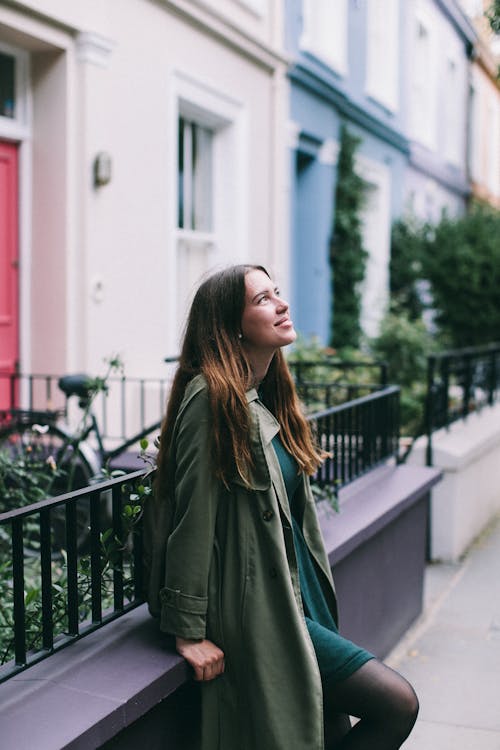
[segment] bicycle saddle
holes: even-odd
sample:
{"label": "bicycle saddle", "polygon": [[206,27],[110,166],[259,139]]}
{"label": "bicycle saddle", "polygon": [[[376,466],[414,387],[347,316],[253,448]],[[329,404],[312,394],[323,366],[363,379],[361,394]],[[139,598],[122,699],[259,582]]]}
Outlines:
{"label": "bicycle saddle", "polygon": [[68,375],[61,377],[58,381],[58,385],[67,397],[76,396],[84,399],[88,397],[92,390],[92,378],[84,374],[77,374],[73,375]]}

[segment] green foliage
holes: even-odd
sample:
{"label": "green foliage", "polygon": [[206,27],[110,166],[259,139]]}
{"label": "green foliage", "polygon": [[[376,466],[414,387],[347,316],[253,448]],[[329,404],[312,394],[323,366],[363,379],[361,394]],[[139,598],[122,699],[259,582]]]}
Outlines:
{"label": "green foliage", "polygon": [[498,340],[500,331],[500,212],[476,206],[468,215],[458,219],[443,218],[427,239],[422,274],[430,281],[436,312],[436,322],[444,333],[448,334],[452,345],[456,347],[475,346]]}
{"label": "green foliage", "polygon": [[334,405],[365,395],[374,389],[370,386],[380,384],[380,368],[367,359],[367,355],[353,349],[344,349],[339,352],[329,347],[323,347],[317,338],[313,337],[309,339],[299,336],[289,357],[289,364],[294,377],[299,395],[308,413],[313,413]]}
{"label": "green foliage", "polygon": [[[331,508],[336,512],[340,512],[338,489],[336,485],[332,485],[330,484],[321,486],[313,482],[311,484],[311,489],[315,502],[318,503],[326,501]],[[339,479],[336,483],[340,483]]]}
{"label": "green foliage", "polygon": [[438,225],[418,224],[414,220],[398,221],[393,228],[391,254],[391,290],[393,300],[413,319],[417,319],[426,307],[418,295],[418,283],[429,283],[432,300],[426,306],[433,311],[438,337],[444,346],[457,348],[479,345],[498,340],[500,328],[500,212],[487,207],[476,205],[465,216],[454,219],[444,216]]}
{"label": "green foliage", "polygon": [[500,34],[500,0],[492,0],[491,4],[488,9],[485,15],[488,19],[492,30],[496,35]]}
{"label": "green foliage", "polygon": [[23,446],[23,450],[13,458],[8,450],[0,448],[0,512],[32,504],[49,496],[54,480],[65,476],[65,472],[57,466],[52,456],[46,456],[43,447],[37,439],[36,430],[25,432],[27,441]]}
{"label": "green foliage", "polygon": [[422,277],[422,267],[425,243],[425,228],[412,219],[406,220],[400,219],[393,224],[391,236],[390,283],[390,290],[391,298],[396,301],[407,313],[411,319],[417,319],[421,317],[423,310],[423,305],[417,287],[418,282]]}
{"label": "green foliage", "polygon": [[436,344],[421,320],[412,320],[406,311],[394,309],[383,318],[379,335],[369,343],[373,356],[387,362],[389,382],[401,385],[401,397],[400,401],[402,433],[408,435],[420,433],[423,424],[426,388],[427,355],[436,349]]}
{"label": "green foliage", "polygon": [[361,308],[361,298],[360,287],[364,278],[367,254],[363,246],[362,237],[361,209],[363,205],[366,188],[366,183],[354,170],[354,156],[361,140],[342,126],[335,200],[334,226],[330,246],[330,262],[332,270],[332,279],[334,310],[332,325],[331,343],[335,348],[349,346],[358,348],[361,336],[360,316]]}

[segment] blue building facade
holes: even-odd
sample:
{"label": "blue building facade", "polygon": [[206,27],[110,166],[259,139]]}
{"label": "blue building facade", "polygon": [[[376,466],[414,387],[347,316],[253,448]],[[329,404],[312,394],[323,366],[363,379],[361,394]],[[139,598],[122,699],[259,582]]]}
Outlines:
{"label": "blue building facade", "polygon": [[369,80],[368,66],[377,62],[377,54],[373,40],[375,31],[368,4],[340,0],[335,3],[304,0],[287,0],[286,31],[287,49],[293,60],[290,72],[290,113],[292,137],[290,144],[291,196],[291,242],[294,315],[298,329],[306,336],[315,335],[324,343],[328,341],[332,310],[332,293],[329,244],[333,226],[335,203],[336,166],[342,124],[359,137],[357,169],[368,183],[368,192],[364,214],[365,242],[369,255],[364,293],[363,326],[367,333],[375,332],[387,299],[391,219],[402,211],[402,184],[409,151],[407,140],[404,136],[399,105],[403,81],[397,73],[400,68],[400,52],[398,44],[403,26],[398,2],[391,2],[391,56],[378,55],[382,67],[392,65],[394,70],[379,71],[382,80],[389,79],[385,97],[381,86],[378,93]]}
{"label": "blue building facade", "polygon": [[[449,154],[439,138],[431,159],[429,147],[419,142],[429,124],[419,121],[418,100],[412,57],[420,27],[415,25],[421,5],[431,5],[435,16],[439,17],[438,28],[450,26],[461,41],[453,50],[457,86],[449,95],[448,112],[459,112],[467,100],[467,87],[463,77],[463,65],[468,53],[466,22],[454,0],[416,0],[414,4],[396,0],[285,0],[286,48],[292,62],[289,72],[290,90],[290,218],[292,299],[296,326],[305,337],[316,335],[322,343],[328,343],[332,320],[333,298],[328,249],[334,220],[338,149],[342,124],[360,138],[355,168],[368,184],[363,214],[364,244],[369,256],[363,285],[361,324],[366,335],[375,335],[387,306],[389,283],[390,235],[392,222],[407,211],[415,210],[432,181],[442,175],[441,184],[454,196],[459,194],[463,206],[467,185],[465,171],[465,141],[459,139],[447,150],[454,155],[455,165],[444,164]],[[441,52],[439,40],[434,39],[437,58],[429,62],[436,65]],[[465,123],[459,138],[465,139]],[[437,75],[438,67],[429,74]],[[449,38],[443,33],[443,43]]]}

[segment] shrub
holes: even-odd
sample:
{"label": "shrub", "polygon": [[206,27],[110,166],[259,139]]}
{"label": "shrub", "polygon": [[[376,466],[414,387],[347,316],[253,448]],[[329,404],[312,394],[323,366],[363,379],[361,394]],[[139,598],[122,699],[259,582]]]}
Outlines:
{"label": "shrub", "polygon": [[500,212],[485,208],[477,207],[460,219],[443,218],[427,239],[423,260],[423,276],[430,281],[436,314],[436,322],[439,328],[450,337],[453,347],[475,346],[498,340],[500,329]]}
{"label": "shrub", "polygon": [[389,381],[401,386],[401,433],[408,435],[415,435],[421,431],[423,424],[426,387],[427,355],[437,347],[421,319],[412,320],[406,311],[395,308],[386,315],[382,322],[379,335],[370,341],[370,348],[373,356],[387,362]]}
{"label": "shrub", "polygon": [[345,346],[359,347],[361,334],[360,320],[361,304],[360,286],[364,278],[367,254],[363,246],[361,212],[365,196],[366,182],[354,171],[354,158],[360,139],[343,127],[341,133],[341,143],[338,162],[338,171],[336,188],[334,226],[330,247],[330,262],[332,270],[333,302],[334,308],[331,342],[334,347]]}
{"label": "shrub", "polygon": [[[438,336],[443,346],[456,348],[479,345],[498,340],[500,328],[500,298],[498,291],[500,284],[500,212],[487,207],[475,206],[466,216],[452,219],[445,215],[437,225],[419,224],[413,219],[400,220],[394,224],[392,234],[390,274],[391,296],[410,319],[418,319],[426,309],[432,310]],[[422,299],[421,290],[427,284],[430,290],[430,299]]]}

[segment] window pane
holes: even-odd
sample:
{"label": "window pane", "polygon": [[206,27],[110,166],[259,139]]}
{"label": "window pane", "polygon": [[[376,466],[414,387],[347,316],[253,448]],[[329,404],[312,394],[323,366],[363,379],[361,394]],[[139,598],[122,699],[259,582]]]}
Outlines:
{"label": "window pane", "polygon": [[184,228],[184,132],[185,122],[183,118],[179,118],[178,145],[178,228]]}
{"label": "window pane", "polygon": [[15,76],[15,60],[12,56],[0,53],[0,116],[14,118],[15,112],[15,88],[14,84]]}
{"label": "window pane", "polygon": [[210,231],[212,227],[212,131],[197,125],[193,125],[193,155],[192,159],[193,171],[193,179],[192,228],[201,231]]}
{"label": "window pane", "polygon": [[196,123],[187,120],[181,117],[179,121],[178,166],[178,227],[191,230],[203,231],[207,232],[213,230],[212,203],[212,162],[213,132]]}

